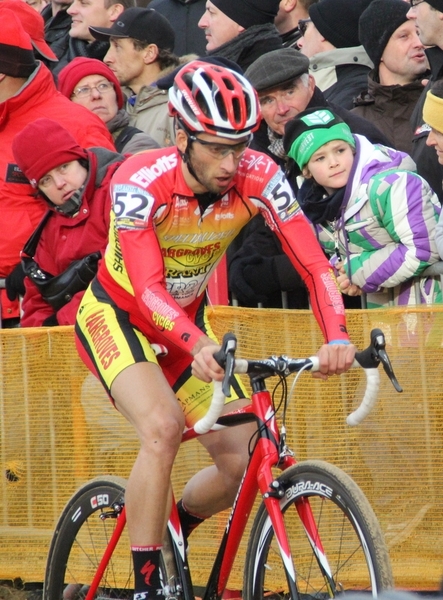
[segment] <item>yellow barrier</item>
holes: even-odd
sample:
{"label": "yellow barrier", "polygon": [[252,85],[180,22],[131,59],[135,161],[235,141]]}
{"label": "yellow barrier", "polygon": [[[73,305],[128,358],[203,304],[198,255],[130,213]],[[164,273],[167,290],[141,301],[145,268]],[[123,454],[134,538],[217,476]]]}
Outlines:
{"label": "yellow barrier", "polygon": [[[366,492],[381,522],[389,547],[397,587],[421,590],[437,589],[443,572],[443,473],[442,464],[443,424],[443,377],[442,373],[443,307],[352,311],[347,314],[352,339],[360,347],[367,345],[371,328],[380,327],[386,332],[392,364],[405,393],[397,394],[384,376],[379,402],[375,410],[361,426],[352,429],[345,424],[345,416],[356,402],[362,387],[361,373],[355,371],[322,383],[305,374],[289,410],[289,442],[298,459],[323,458],[345,469]],[[112,407],[100,386],[76,356],[72,328],[0,330],[0,366],[2,377],[0,394],[0,580],[19,577],[28,582],[42,582],[48,547],[54,525],[66,501],[77,487],[89,478],[106,473],[127,476],[138,448],[133,433],[124,420]],[[235,331],[239,340],[239,355],[260,357],[275,353],[303,356],[313,354],[323,341],[314,319],[308,311],[286,311],[216,307],[210,319],[216,332]],[[196,530],[191,539],[191,564],[195,584],[204,585],[224,522],[224,515],[211,519]],[[174,472],[174,486],[177,496],[191,474],[209,462],[198,442],[190,442],[181,449]],[[229,587],[241,588],[244,542]]]}

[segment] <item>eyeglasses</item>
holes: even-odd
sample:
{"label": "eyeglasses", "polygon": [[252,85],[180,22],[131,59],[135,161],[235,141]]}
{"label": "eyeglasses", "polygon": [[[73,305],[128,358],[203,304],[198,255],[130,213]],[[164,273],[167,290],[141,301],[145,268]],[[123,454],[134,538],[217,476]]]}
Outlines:
{"label": "eyeglasses", "polygon": [[409,0],[409,1],[411,8],[418,5],[419,4],[427,0]]}
{"label": "eyeglasses", "polygon": [[207,153],[214,158],[218,160],[222,160],[232,153],[235,159],[237,160],[241,158],[252,141],[252,135],[250,135],[248,139],[243,142],[231,145],[205,141],[193,135],[189,135],[188,138],[191,142],[196,142],[203,146]]}
{"label": "eyeglasses", "polygon": [[93,90],[97,90],[100,94],[104,94],[114,89],[114,83],[106,81],[100,83],[96,86],[88,86],[80,87],[73,91],[72,96],[76,96],[78,98],[85,98],[91,95]]}
{"label": "eyeglasses", "polygon": [[[302,37],[305,35],[307,29],[308,23],[312,22],[312,19],[308,18],[306,19],[300,19],[298,22],[298,27]],[[422,1],[424,0],[420,0],[418,1]]]}

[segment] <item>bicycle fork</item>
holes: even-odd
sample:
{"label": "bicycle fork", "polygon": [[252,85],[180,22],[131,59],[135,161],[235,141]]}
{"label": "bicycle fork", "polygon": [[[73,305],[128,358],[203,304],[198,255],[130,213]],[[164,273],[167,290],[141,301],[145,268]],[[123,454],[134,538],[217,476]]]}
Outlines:
{"label": "bicycle fork", "polygon": [[[274,414],[267,415],[260,430],[261,434],[254,452],[259,451],[262,459],[257,471],[258,485],[272,525],[278,545],[284,567],[291,598],[299,598],[297,579],[288,536],[283,517],[282,511],[286,494],[291,492],[284,487],[284,475],[276,480],[273,475],[272,467],[278,466],[283,472],[297,463],[291,454],[286,451],[286,445],[281,452],[282,446],[278,430],[274,423]],[[331,569],[321,542],[316,522],[308,499],[303,497],[295,502],[298,515],[324,578],[326,588],[330,597],[336,596],[336,590]],[[255,400],[259,405],[261,392],[257,392]],[[269,406],[265,396],[263,406]]]}

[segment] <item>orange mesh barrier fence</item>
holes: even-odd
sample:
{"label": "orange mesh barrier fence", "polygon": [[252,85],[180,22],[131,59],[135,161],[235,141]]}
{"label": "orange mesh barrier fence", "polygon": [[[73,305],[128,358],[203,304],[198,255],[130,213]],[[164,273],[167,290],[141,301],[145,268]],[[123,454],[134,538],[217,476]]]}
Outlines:
{"label": "orange mesh barrier fence", "polygon": [[[361,348],[367,345],[371,329],[379,326],[386,334],[389,351],[397,377],[404,388],[403,394],[397,394],[383,375],[378,405],[364,423],[354,429],[346,425],[345,418],[361,397],[363,378],[359,370],[322,382],[303,375],[290,404],[287,424],[289,444],[298,459],[323,458],[342,468],[354,478],[367,495],[381,523],[390,551],[396,587],[420,590],[437,590],[443,571],[443,480],[442,457],[443,431],[443,306],[410,310],[395,309],[348,312],[348,324],[353,341]],[[137,451],[137,443],[131,429],[114,409],[98,383],[88,372],[76,355],[72,328],[0,330],[1,376],[0,401],[0,580],[19,577],[28,582],[42,582],[50,539],[57,519],[65,503],[78,486],[94,476],[105,474],[128,475]],[[322,337],[313,317],[308,311],[293,311],[215,307],[210,320],[218,336],[229,330],[238,335],[239,355],[255,359],[279,352],[295,356],[310,356],[322,344]],[[205,585],[228,512],[207,521],[192,534],[190,557],[194,584]],[[189,442],[182,447],[174,468],[173,483],[177,498],[190,475],[210,462],[198,442]],[[246,537],[228,586],[235,589],[241,588],[243,563],[246,550]]]}

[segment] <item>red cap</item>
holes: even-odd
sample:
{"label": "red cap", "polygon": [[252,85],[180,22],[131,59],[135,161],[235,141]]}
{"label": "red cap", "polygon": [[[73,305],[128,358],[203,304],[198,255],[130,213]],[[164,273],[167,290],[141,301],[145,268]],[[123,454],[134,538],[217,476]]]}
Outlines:
{"label": "red cap", "polygon": [[20,169],[28,179],[33,187],[37,188],[38,182],[44,175],[53,169],[65,163],[81,159],[87,159],[87,152],[78,144],[69,131],[57,122],[46,118],[40,118],[29,124],[19,133],[15,136],[12,145],[12,149],[15,161]]}
{"label": "red cap", "polygon": [[[28,78],[37,66],[30,37],[26,32],[17,16],[10,10],[5,9],[2,13],[2,18],[0,32],[0,72],[9,76],[19,78]],[[0,8],[4,4],[0,1]]]}
{"label": "red cap", "polygon": [[117,98],[117,104],[119,109],[123,108],[124,99],[120,84],[112,70],[100,60],[89,58],[77,57],[68,63],[58,74],[58,90],[64,95],[70,99],[76,86],[81,79],[90,75],[101,75],[114,84],[114,88]]}
{"label": "red cap", "polygon": [[[24,29],[30,37],[33,46],[42,57],[51,61],[58,61],[57,57],[45,41],[44,34],[44,20],[40,13],[39,13],[22,0],[2,0],[0,3],[0,11],[5,10],[12,10],[21,22]],[[2,25],[3,27],[3,18]]]}

